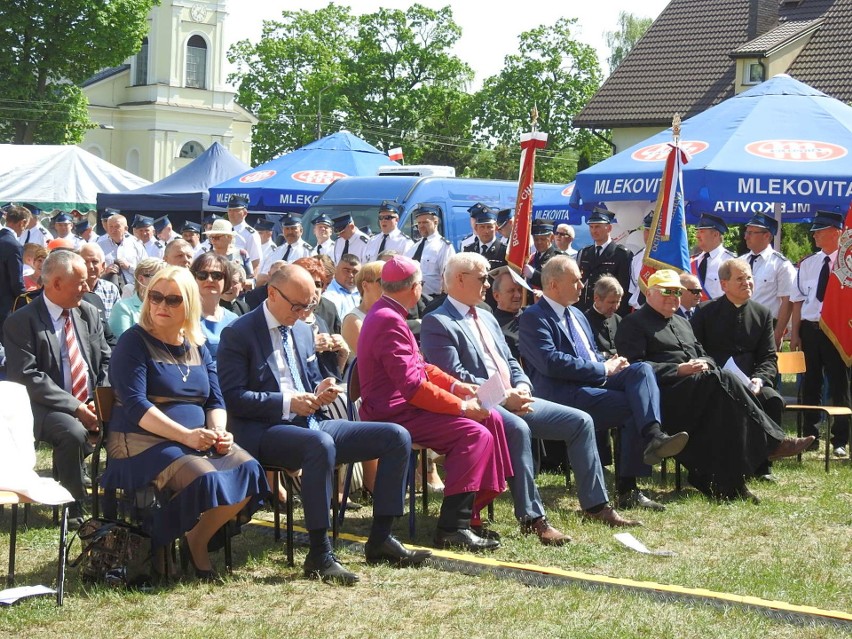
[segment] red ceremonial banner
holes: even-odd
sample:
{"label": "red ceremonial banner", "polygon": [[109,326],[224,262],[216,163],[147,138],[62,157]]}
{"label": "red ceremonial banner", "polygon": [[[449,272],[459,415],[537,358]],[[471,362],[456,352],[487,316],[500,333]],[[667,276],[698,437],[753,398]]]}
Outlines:
{"label": "red ceremonial banner", "polygon": [[840,238],[838,253],[826,290],[821,312],[820,324],[823,331],[833,343],[847,366],[852,366],[852,205],[851,203],[845,221],[844,230]]}
{"label": "red ceremonial banner", "polygon": [[548,134],[540,132],[522,133],[520,142],[521,148],[521,154],[519,182],[515,208],[515,223],[512,231],[506,256],[507,263],[520,272],[529,260],[529,247],[533,198],[534,173],[536,149],[546,147]]}

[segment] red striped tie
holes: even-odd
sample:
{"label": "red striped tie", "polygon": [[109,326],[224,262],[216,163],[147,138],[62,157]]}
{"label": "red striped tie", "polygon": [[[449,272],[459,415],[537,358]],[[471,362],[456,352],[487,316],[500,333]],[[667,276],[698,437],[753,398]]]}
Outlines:
{"label": "red striped tie", "polygon": [[65,319],[64,327],[66,348],[68,353],[71,375],[71,394],[77,399],[82,402],[87,402],[89,393],[88,390],[88,375],[85,363],[79,348],[78,342],[70,316],[69,310],[65,309],[61,314]]}

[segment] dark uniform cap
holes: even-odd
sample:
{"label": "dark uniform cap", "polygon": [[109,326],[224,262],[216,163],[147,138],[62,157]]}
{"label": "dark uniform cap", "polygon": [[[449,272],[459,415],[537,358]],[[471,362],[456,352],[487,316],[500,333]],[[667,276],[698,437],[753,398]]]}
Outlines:
{"label": "dark uniform cap", "polygon": [[228,201],[227,208],[247,208],[249,203],[248,198],[242,195],[231,195]]}
{"label": "dark uniform cap", "polygon": [[653,219],[654,211],[650,211],[643,219],[643,228],[647,229],[651,229]]}
{"label": "dark uniform cap", "polygon": [[402,210],[401,206],[395,202],[388,200],[384,200],[381,204],[379,208],[379,213],[382,213],[384,211],[395,213],[397,216],[401,216]]}
{"label": "dark uniform cap", "polygon": [[301,216],[297,214],[293,213],[285,213],[280,217],[281,227],[293,227],[301,225]]}
{"label": "dark uniform cap", "polygon": [[92,226],[88,218],[85,218],[75,224],[74,227],[76,233],[81,234],[92,227]]}
{"label": "dark uniform cap", "polygon": [[425,215],[432,215],[440,217],[442,216],[442,210],[439,204],[423,203],[417,205],[413,211],[412,214],[415,219],[420,216]]}
{"label": "dark uniform cap", "polygon": [[213,224],[216,220],[221,219],[223,219],[214,214],[210,214],[203,219],[203,223],[206,224]]}
{"label": "dark uniform cap", "polygon": [[611,224],[615,222],[615,214],[604,209],[595,208],[589,217],[586,222],[587,225],[599,223],[602,224]]}
{"label": "dark uniform cap", "polygon": [[495,223],[497,218],[496,212],[492,209],[483,210],[478,213],[477,214],[474,219],[476,224],[480,224]]}
{"label": "dark uniform cap", "polygon": [[181,234],[185,232],[191,232],[201,234],[201,225],[195,222],[187,221],[182,226],[179,231]]}
{"label": "dark uniform cap", "polygon": [[111,208],[106,208],[101,216],[101,221],[105,221],[114,215],[121,214],[121,212],[119,209]]}
{"label": "dark uniform cap", "polygon": [[510,220],[514,218],[514,209],[508,208],[498,211],[496,220],[498,227],[502,227],[504,225]]}
{"label": "dark uniform cap", "polygon": [[724,219],[718,216],[707,213],[703,213],[695,227],[697,229],[711,229],[716,230],[721,234],[727,233],[728,227]]}
{"label": "dark uniform cap", "polygon": [[535,236],[538,235],[548,235],[552,233],[554,227],[552,221],[543,219],[535,219],[532,223],[531,230],[531,234]]}
{"label": "dark uniform cap", "polygon": [[64,223],[73,222],[72,218],[68,213],[61,212],[51,220],[55,223]]}
{"label": "dark uniform cap", "polygon": [[313,221],[313,225],[320,224],[330,227],[334,227],[332,221],[326,214],[319,214]]}
{"label": "dark uniform cap", "polygon": [[841,213],[822,211],[818,211],[809,230],[811,232],[828,228],[834,228],[843,229],[843,217]]}
{"label": "dark uniform cap", "polygon": [[273,231],[275,226],[275,221],[264,218],[260,218],[255,222],[254,227],[258,231]]}
{"label": "dark uniform cap", "polygon": [[471,218],[476,218],[484,213],[492,212],[492,208],[480,202],[475,204],[468,209]]}
{"label": "dark uniform cap", "polygon": [[778,222],[773,218],[761,213],[756,213],[746,224],[746,226],[753,226],[766,229],[773,236],[777,234],[778,226]]}
{"label": "dark uniform cap", "polygon": [[137,215],[134,220],[132,226],[134,229],[145,228],[149,226],[153,226],[154,220],[150,217],[139,215]]}
{"label": "dark uniform cap", "polygon": [[156,219],[153,221],[153,225],[157,233],[161,232],[165,227],[171,225],[171,222],[168,215]]}
{"label": "dark uniform cap", "polygon": [[349,224],[353,222],[352,216],[349,212],[331,219],[334,232],[339,233],[343,231]]}

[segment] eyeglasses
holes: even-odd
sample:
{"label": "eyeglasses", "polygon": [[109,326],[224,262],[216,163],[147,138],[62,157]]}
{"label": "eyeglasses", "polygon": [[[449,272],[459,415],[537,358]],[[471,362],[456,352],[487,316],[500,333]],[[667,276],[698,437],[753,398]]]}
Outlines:
{"label": "eyeglasses", "polygon": [[664,296],[670,296],[680,298],[682,295],[682,289],[678,288],[659,288],[660,293]]}
{"label": "eyeglasses", "polygon": [[217,271],[205,271],[197,271],[193,274],[198,281],[206,281],[208,278],[214,281],[222,281],[224,278],[224,273]]}
{"label": "eyeglasses", "polygon": [[165,295],[157,291],[148,291],[147,296],[149,303],[158,306],[164,303],[167,307],[172,308],[180,306],[184,301],[182,296],[174,294],[170,295]]}
{"label": "eyeglasses", "polygon": [[291,311],[297,314],[308,313],[312,311],[317,307],[318,303],[302,304],[293,302],[278,288],[269,284],[268,287],[273,289],[285,300],[291,305]]}
{"label": "eyeglasses", "polygon": [[315,280],[314,283],[316,288],[322,288],[324,285],[322,281],[319,281]]}
{"label": "eyeglasses", "polygon": [[554,233],[554,234],[561,237],[573,237],[570,233],[566,232],[560,232],[558,231]]}
{"label": "eyeglasses", "polygon": [[384,221],[388,221],[396,219],[399,216],[393,215],[379,215],[377,220]]}
{"label": "eyeglasses", "polygon": [[487,281],[488,277],[488,275],[486,274],[481,276],[477,276],[473,273],[469,272],[464,272],[461,274],[466,275],[471,275],[475,277],[481,284],[483,284]]}
{"label": "eyeglasses", "polygon": [[702,289],[700,288],[689,288],[685,290],[689,291],[692,294],[697,296],[702,294]]}

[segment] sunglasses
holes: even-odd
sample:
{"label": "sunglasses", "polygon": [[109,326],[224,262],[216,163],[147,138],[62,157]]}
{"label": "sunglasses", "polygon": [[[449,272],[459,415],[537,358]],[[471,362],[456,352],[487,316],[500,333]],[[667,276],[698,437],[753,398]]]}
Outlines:
{"label": "sunglasses", "polygon": [[554,233],[554,234],[561,237],[573,237],[570,233],[564,232],[558,232],[558,231]]}
{"label": "sunglasses", "polygon": [[700,288],[689,288],[685,290],[689,291],[692,294],[697,296],[702,294],[702,289]]}
{"label": "sunglasses", "polygon": [[670,296],[680,298],[682,295],[682,289],[678,288],[661,288],[658,289],[663,296]]}
{"label": "sunglasses", "polygon": [[207,279],[211,279],[214,281],[222,281],[224,278],[224,273],[216,271],[206,271],[202,270],[194,273],[195,278],[199,281],[206,281]]}
{"label": "sunglasses", "polygon": [[465,272],[462,274],[467,275],[475,276],[473,277],[478,280],[481,284],[483,284],[487,281],[488,277],[488,275],[486,274],[481,276],[477,276],[473,273],[469,272]]}
{"label": "sunglasses", "polygon": [[174,294],[170,295],[165,295],[157,291],[148,291],[147,296],[149,303],[158,306],[164,303],[167,307],[172,308],[180,306],[184,301],[182,296]]}
{"label": "sunglasses", "polygon": [[384,221],[388,221],[396,219],[398,217],[395,215],[379,215],[377,220]]}

